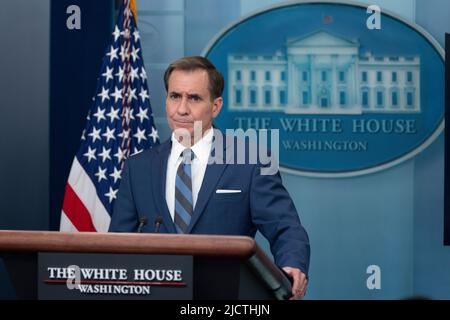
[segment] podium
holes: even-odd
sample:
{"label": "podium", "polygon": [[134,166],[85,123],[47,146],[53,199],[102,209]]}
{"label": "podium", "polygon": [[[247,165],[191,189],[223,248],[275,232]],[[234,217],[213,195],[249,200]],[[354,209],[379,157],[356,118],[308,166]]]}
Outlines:
{"label": "podium", "polygon": [[3,261],[15,290],[18,299],[134,299],[233,300],[286,299],[290,297],[291,283],[281,270],[272,262],[252,238],[239,236],[157,234],[119,233],[78,233],[39,231],[0,231],[0,257]]}

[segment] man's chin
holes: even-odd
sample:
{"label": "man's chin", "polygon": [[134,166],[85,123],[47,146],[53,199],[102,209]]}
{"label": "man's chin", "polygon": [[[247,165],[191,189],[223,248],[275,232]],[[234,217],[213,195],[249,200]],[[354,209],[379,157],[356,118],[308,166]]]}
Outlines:
{"label": "man's chin", "polygon": [[185,137],[190,139],[194,135],[192,126],[190,127],[185,127],[175,126],[173,132],[176,138],[183,137]]}
{"label": "man's chin", "polygon": [[185,133],[188,132],[190,133],[188,134],[192,136],[194,131],[192,126],[175,126],[174,132],[178,132],[183,135],[187,134]]}

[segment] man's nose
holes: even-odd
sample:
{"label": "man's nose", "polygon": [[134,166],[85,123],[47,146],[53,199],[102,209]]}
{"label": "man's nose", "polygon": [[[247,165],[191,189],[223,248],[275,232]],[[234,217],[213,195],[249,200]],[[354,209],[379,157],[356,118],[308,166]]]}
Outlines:
{"label": "man's nose", "polygon": [[189,114],[189,109],[187,97],[183,96],[178,106],[177,111],[180,114]]}

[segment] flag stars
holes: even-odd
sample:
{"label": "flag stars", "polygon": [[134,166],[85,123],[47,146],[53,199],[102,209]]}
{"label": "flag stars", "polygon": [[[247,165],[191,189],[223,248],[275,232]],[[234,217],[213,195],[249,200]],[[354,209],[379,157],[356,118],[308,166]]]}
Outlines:
{"label": "flag stars", "polygon": [[131,94],[131,98],[137,100],[136,91],[136,89],[132,89],[132,90],[128,92]]}
{"label": "flag stars", "polygon": [[97,95],[98,97],[99,95],[102,99],[102,103],[103,103],[105,99],[109,100],[109,89],[105,89],[102,85],[102,92]]}
{"label": "flag stars", "polygon": [[106,72],[101,75],[106,78],[105,81],[107,84],[110,79],[113,80],[113,74],[112,76],[113,68],[109,68],[109,66],[106,66]]}
{"label": "flag stars", "polygon": [[149,119],[148,115],[147,114],[148,110],[147,108],[143,109],[144,108],[139,107],[139,113],[135,116],[139,118],[141,123],[145,120],[143,119]]}
{"label": "flag stars", "polygon": [[140,91],[139,95],[141,98],[142,102],[145,102],[146,99],[149,99],[149,96],[147,90],[146,90],[142,88],[141,87],[141,91]]}
{"label": "flag stars", "polygon": [[122,62],[126,60],[130,60],[129,59],[130,54],[125,47],[125,45],[122,45],[121,48],[119,55],[120,55]]}
{"label": "flag stars", "polygon": [[147,140],[146,136],[145,135],[145,131],[146,131],[145,129],[141,130],[140,128],[137,128],[137,133],[132,136],[134,137],[138,140],[138,144],[142,143],[141,142],[141,140]]}
{"label": "flag stars", "polygon": [[113,97],[116,104],[119,99],[122,99],[122,90],[121,90],[116,86],[115,85],[114,93],[111,93],[111,97]]}
{"label": "flag stars", "polygon": [[119,65],[119,71],[115,74],[118,78],[120,83],[121,81],[122,83],[124,76],[124,69],[120,66]]}
{"label": "flag stars", "polygon": [[91,149],[89,146],[88,148],[88,152],[84,154],[83,155],[88,158],[88,162],[89,164],[91,160],[96,160],[96,156],[95,155],[96,149]]}
{"label": "flag stars", "polygon": [[141,69],[141,71],[140,76],[143,82],[147,79],[147,74],[143,66]]}
{"label": "flag stars", "polygon": [[121,179],[121,170],[118,170],[115,166],[114,169],[113,173],[108,176],[112,177],[114,180],[114,184],[115,182],[116,184],[117,180]]}
{"label": "flag stars", "polygon": [[124,140],[128,139],[129,138],[130,130],[131,129],[126,129],[128,130],[123,130],[122,133],[118,134],[118,136],[122,138]]}
{"label": "flag stars", "polygon": [[109,127],[106,127],[106,132],[102,134],[106,139],[107,143],[109,143],[110,138],[111,139],[115,140],[116,139],[114,135],[115,131],[115,127],[114,129],[110,129]]}
{"label": "flag stars", "polygon": [[138,68],[135,68],[131,67],[130,73],[129,77],[130,75],[131,78],[132,83],[136,78],[139,78],[138,73]]}
{"label": "flag stars", "polygon": [[139,54],[140,48],[138,48],[136,49],[133,45],[131,54],[133,61],[134,62],[139,59],[138,52]]}
{"label": "flag stars", "polygon": [[107,160],[105,159],[111,160],[110,151],[111,153],[111,148],[107,149],[104,147],[102,147],[102,152],[100,153],[99,154],[100,157],[102,157],[102,161],[103,163]]}
{"label": "flag stars", "polygon": [[117,53],[118,49],[118,48],[113,49],[115,48],[112,45],[110,51],[110,52],[106,54],[106,55],[110,57],[110,61],[111,63],[114,59],[118,59]]}
{"label": "flag stars", "polygon": [[106,118],[104,114],[106,110],[107,109],[102,109],[99,107],[98,106],[97,111],[93,116],[97,118],[97,123],[99,123],[102,119],[106,120]]}
{"label": "flag stars", "polygon": [[118,27],[117,26],[116,24],[114,32],[112,34],[114,37],[114,42],[116,42],[118,38],[119,38],[121,33]]}
{"label": "flag stars", "polygon": [[125,110],[125,114],[124,114],[127,125],[128,123],[129,125],[130,121],[135,119],[133,114],[134,110],[130,108],[129,108]]}
{"label": "flag stars", "polygon": [[134,42],[136,42],[140,39],[140,35],[138,30],[135,30],[133,33],[134,38]]}
{"label": "flag stars", "polygon": [[120,120],[119,115],[118,117],[119,109],[120,108],[114,109],[114,107],[111,107],[111,111],[106,115],[110,118],[110,122],[113,123],[114,119]]}
{"label": "flag stars", "polygon": [[130,37],[131,32],[129,28],[126,28],[125,30],[121,32],[121,35],[123,35],[125,39],[129,39]]}
{"label": "flag stars", "polygon": [[107,180],[106,173],[107,169],[102,169],[99,165],[97,173],[95,173],[95,177],[96,175],[98,179],[98,182],[100,182],[104,179],[105,180]]}
{"label": "flag stars", "polygon": [[109,203],[113,203],[111,202],[118,197],[117,196],[118,189],[115,190],[111,187],[109,187],[109,192],[104,195],[109,198]]}
{"label": "flag stars", "polygon": [[154,143],[156,143],[156,142],[159,137],[157,130],[153,127],[152,126],[152,131],[149,135],[149,137],[151,137],[152,138]]}
{"label": "flag stars", "polygon": [[93,126],[91,133],[88,134],[88,137],[89,135],[92,139],[93,144],[97,139],[100,140],[101,140],[100,135],[101,129],[97,129],[94,127]]}
{"label": "flag stars", "polygon": [[121,149],[123,148],[119,147],[117,153],[113,155],[115,156],[113,157],[116,157],[119,163],[123,161],[126,157],[125,152]]}
{"label": "flag stars", "polygon": [[126,97],[128,102],[131,102],[133,98],[134,99],[137,100],[136,91],[136,89],[131,89],[130,91],[129,89],[127,93],[125,93],[125,97]]}

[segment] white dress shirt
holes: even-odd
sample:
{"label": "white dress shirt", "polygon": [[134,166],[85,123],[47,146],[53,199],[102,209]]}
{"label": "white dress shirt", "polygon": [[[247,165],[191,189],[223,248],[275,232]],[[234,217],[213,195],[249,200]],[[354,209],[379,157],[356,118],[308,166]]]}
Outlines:
{"label": "white dress shirt", "polygon": [[[211,152],[213,136],[213,130],[210,129],[200,140],[191,147],[191,149],[195,155],[191,165],[192,185],[193,207],[194,209],[197,200],[199,191],[201,187],[209,157]],[[182,157],[181,154],[186,147],[184,146],[175,138],[172,132],[171,142],[172,140],[172,145],[171,152],[168,159],[166,177],[166,188],[165,192],[166,196],[166,201],[172,220],[174,220],[175,194],[175,185],[177,169],[182,161]]]}

